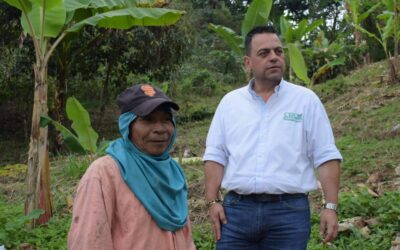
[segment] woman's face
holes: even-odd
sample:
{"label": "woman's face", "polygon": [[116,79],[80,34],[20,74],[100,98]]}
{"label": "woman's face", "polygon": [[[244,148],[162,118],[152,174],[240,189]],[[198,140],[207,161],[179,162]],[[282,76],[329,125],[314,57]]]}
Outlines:
{"label": "woman's face", "polygon": [[167,112],[161,107],[156,109],[148,115],[144,117],[137,117],[130,127],[130,138],[133,144],[143,152],[153,156],[160,155],[166,150],[169,145],[174,131],[174,127],[172,122],[172,118],[171,114]]}

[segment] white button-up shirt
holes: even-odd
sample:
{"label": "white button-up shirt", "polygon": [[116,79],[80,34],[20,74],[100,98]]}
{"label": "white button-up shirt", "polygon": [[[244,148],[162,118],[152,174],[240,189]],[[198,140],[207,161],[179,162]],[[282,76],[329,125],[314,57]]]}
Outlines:
{"label": "white button-up shirt", "polygon": [[223,97],[215,113],[207,136],[206,149],[203,159],[205,161],[214,161],[224,166],[224,174],[221,187],[241,194],[260,193],[278,194],[283,193],[304,193],[317,189],[317,183],[313,170],[327,161],[335,159],[343,160],[335,144],[332,129],[327,115],[322,103],[314,92],[304,87],[282,80],[275,89],[275,93],[266,102],[252,90],[253,80],[246,86],[233,91]]}

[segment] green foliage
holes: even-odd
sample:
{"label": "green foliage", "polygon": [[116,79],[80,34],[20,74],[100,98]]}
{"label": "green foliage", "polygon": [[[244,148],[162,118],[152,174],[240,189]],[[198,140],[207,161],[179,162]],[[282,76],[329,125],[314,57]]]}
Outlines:
{"label": "green foliage", "polygon": [[291,67],[298,78],[308,85],[312,84],[307,74],[307,69],[305,61],[302,53],[300,49],[300,44],[302,39],[311,32],[321,25],[324,22],[320,19],[309,24],[309,20],[304,19],[300,22],[296,28],[283,16],[281,16],[280,21],[280,25],[283,41],[286,45],[288,50],[290,67]]}
{"label": "green foliage", "polygon": [[267,20],[269,19],[269,15],[272,7],[273,1],[265,0],[253,0],[249,6],[247,11],[246,12],[245,17],[242,23],[241,32],[242,37],[245,37],[247,34],[253,27],[265,25]]}
{"label": "green foliage", "polygon": [[[84,26],[87,25],[112,28],[121,29],[128,29],[134,26],[151,26],[170,25],[176,23],[184,13],[182,11],[157,8],[149,8],[145,9],[135,8],[128,9],[123,9],[117,10],[95,15],[75,24],[66,31],[71,32],[75,32],[79,30]],[[142,15],[144,11],[147,15]]]}
{"label": "green foliage", "polygon": [[201,225],[195,226],[194,225],[192,234],[195,245],[198,250],[206,250],[215,249],[215,240],[213,234],[211,230],[211,227],[209,223]]}
{"label": "green foliage", "polygon": [[242,56],[244,51],[244,47],[242,43],[243,38],[237,35],[236,34],[233,30],[227,27],[219,25],[215,25],[211,23],[210,23],[208,27],[219,35],[227,44],[237,55],[238,56]]}
{"label": "green foliage", "polygon": [[39,218],[40,215],[43,214],[43,210],[38,209],[32,211],[32,213],[28,215],[24,215],[22,206],[11,206],[0,200],[0,224],[2,225],[0,228],[0,241],[8,250],[25,242],[27,236],[31,231],[25,228],[25,224],[29,222],[30,220]]}
{"label": "green foliage", "polygon": [[[41,126],[44,127],[51,123],[54,125],[57,130],[61,132],[65,143],[69,148],[73,152],[81,154],[88,152],[102,154],[105,152],[103,151],[98,151],[97,143],[98,135],[91,126],[89,114],[86,109],[82,106],[76,98],[70,97],[67,101],[67,108],[66,108],[68,117],[72,122],[72,128],[75,132],[75,134],[59,123],[47,116],[41,116]],[[102,145],[101,150],[105,150],[108,145]]]}
{"label": "green foliage", "polygon": [[260,25],[266,24],[268,19],[272,4],[272,0],[253,0],[250,5],[242,22],[241,34],[237,35],[232,29],[219,25],[209,24],[209,28],[218,34],[229,46],[239,57],[243,56],[243,42],[245,37],[250,30],[254,27]]}
{"label": "green foliage", "polygon": [[81,178],[86,171],[92,160],[92,158],[90,157],[85,156],[81,157],[77,157],[72,155],[68,155],[66,160],[66,164],[63,166],[62,171],[63,176],[70,179],[71,180],[77,180]]}
{"label": "green foliage", "polygon": [[86,109],[82,106],[76,98],[72,97],[67,99],[67,104],[66,108],[67,114],[69,119],[73,122],[71,126],[78,136],[78,140],[83,147],[85,149],[91,152],[96,152],[97,148],[96,143],[98,138],[98,134],[94,131],[91,125],[89,114]]}
{"label": "green foliage", "polygon": [[291,43],[290,42],[287,46],[288,48],[290,63],[291,68],[293,69],[297,76],[307,84],[311,82],[307,75],[307,69],[301,51],[297,48],[295,44]]}

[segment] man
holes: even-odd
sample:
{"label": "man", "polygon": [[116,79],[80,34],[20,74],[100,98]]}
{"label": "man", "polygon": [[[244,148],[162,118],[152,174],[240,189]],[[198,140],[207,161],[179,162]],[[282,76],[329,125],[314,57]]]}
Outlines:
{"label": "man", "polygon": [[[326,204],[321,213],[320,231],[325,242],[331,242],[337,235],[337,219],[336,208],[338,200],[339,178],[341,156],[334,143],[334,138],[328,117],[320,100],[311,90],[288,82],[282,79],[285,68],[284,50],[282,44],[272,26],[253,28],[246,36],[244,64],[253,76],[248,85],[228,93],[221,101],[216,111],[209,130],[204,154],[206,199],[209,209],[209,215],[217,242],[217,249],[291,249],[306,249],[310,231],[310,213],[307,193],[318,188],[314,172],[316,168],[325,196]],[[227,191],[222,204],[219,198],[219,191],[221,187]]]}

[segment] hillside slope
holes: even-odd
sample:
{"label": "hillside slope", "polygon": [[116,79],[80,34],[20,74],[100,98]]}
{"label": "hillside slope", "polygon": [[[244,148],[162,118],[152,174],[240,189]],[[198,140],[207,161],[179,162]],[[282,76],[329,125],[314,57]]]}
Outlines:
{"label": "hillside slope", "polygon": [[[343,156],[339,217],[343,225],[352,225],[341,232],[332,249],[389,249],[396,233],[400,232],[400,84],[390,85],[386,83],[386,64],[382,62],[369,65],[353,72],[349,76],[339,77],[326,83],[315,86],[314,90],[321,98],[331,119],[338,146]],[[52,191],[54,216],[48,225],[31,230],[24,229],[25,218],[23,215],[24,185],[23,181],[27,165],[20,164],[0,166],[0,223],[6,227],[0,227],[0,246],[4,245],[9,249],[14,249],[26,243],[37,248],[64,249],[66,245],[66,236],[69,228],[74,191],[79,180],[94,156],[77,157],[70,155],[51,159]],[[203,168],[202,161],[183,161],[183,166],[188,180],[190,215],[193,227],[193,234],[197,248],[207,250],[213,249],[214,242],[207,216],[207,211],[204,200]],[[202,156],[207,132],[211,117],[199,121],[179,124],[177,141],[174,156]],[[320,192],[313,192],[310,196],[312,207],[312,233],[308,249],[330,249],[322,243],[319,234],[319,213],[322,196]],[[203,105],[208,105],[208,113],[215,109],[218,102],[226,90],[212,97],[199,98]]]}

